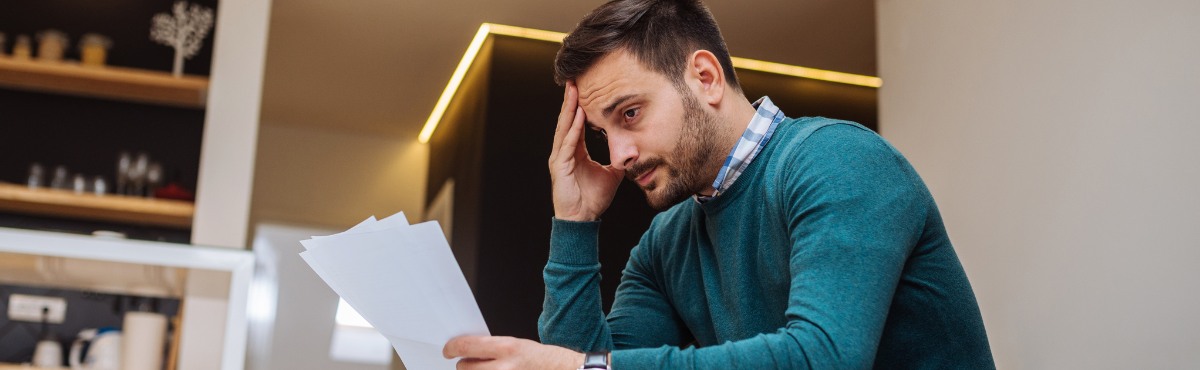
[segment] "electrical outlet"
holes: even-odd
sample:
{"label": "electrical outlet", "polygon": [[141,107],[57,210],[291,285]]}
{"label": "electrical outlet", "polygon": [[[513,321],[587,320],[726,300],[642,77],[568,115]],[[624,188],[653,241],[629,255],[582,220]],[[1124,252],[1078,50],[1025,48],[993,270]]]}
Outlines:
{"label": "electrical outlet", "polygon": [[67,304],[65,298],[17,294],[11,294],[8,306],[8,316],[10,320],[18,321],[41,322],[43,316],[42,312],[44,307],[49,309],[47,321],[52,324],[59,324],[64,321]]}

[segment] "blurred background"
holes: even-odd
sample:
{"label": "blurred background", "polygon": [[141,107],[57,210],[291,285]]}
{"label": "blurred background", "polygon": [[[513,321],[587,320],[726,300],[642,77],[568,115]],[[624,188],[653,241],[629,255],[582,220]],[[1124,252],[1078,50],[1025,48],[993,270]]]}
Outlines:
{"label": "blurred background", "polygon": [[[82,328],[121,327],[128,312],[153,311],[166,318],[161,367],[191,369],[402,369],[385,341],[353,316],[298,257],[300,239],[346,229],[365,218],[403,211],[413,220],[436,219],[448,225],[452,247],[494,334],[534,337],[550,222],[549,181],[543,166],[561,93],[549,73],[557,43],[497,34],[489,37],[428,141],[417,139],[472,39],[484,22],[566,33],[599,2],[513,1],[191,1],[213,11],[213,28],[183,65],[183,79],[170,77],[175,48],[148,39],[154,14],[171,13],[172,1],[112,0],[97,4],[63,0],[10,0],[0,8],[0,245],[0,305],[11,311],[14,295],[61,298],[68,315],[46,330],[35,320],[0,316],[0,364],[29,362],[47,330],[68,348]],[[1002,369],[1192,368],[1200,364],[1200,300],[1195,293],[1200,276],[1200,153],[1197,117],[1200,113],[1200,3],[1188,0],[1110,1],[789,0],[721,1],[707,1],[735,57],[882,78],[882,87],[860,86],[739,68],[749,99],[768,94],[790,116],[825,116],[859,121],[878,132],[909,158],[933,192],[980,304],[996,363]],[[628,252],[653,215],[634,188],[621,188],[601,236],[605,297],[610,297]],[[104,67],[87,66],[81,43],[86,32],[110,38]],[[131,263],[146,271],[104,285],[108,263]],[[179,262],[195,251],[219,253],[224,265]],[[60,61],[42,57],[55,47],[49,28],[69,36]],[[137,170],[142,153],[161,168],[158,181]],[[143,245],[170,252],[159,261],[136,258]],[[118,233],[125,241],[92,243],[96,230]],[[67,167],[62,186],[53,190],[57,166]],[[41,169],[39,187],[29,187],[35,161]],[[31,56],[20,57],[22,34]]]}

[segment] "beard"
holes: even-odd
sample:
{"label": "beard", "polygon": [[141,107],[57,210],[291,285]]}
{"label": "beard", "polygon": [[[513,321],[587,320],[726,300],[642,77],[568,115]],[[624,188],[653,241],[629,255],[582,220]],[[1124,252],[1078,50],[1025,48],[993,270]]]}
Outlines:
{"label": "beard", "polygon": [[680,89],[684,111],[684,123],[674,149],[670,153],[668,158],[656,157],[641,161],[632,166],[626,173],[628,179],[633,181],[647,171],[657,167],[667,176],[662,177],[663,184],[652,182],[643,188],[648,204],[657,211],[662,211],[684,200],[688,197],[710,188],[717,172],[725,156],[718,152],[716,141],[719,134],[717,118],[702,108],[698,100],[688,90]]}

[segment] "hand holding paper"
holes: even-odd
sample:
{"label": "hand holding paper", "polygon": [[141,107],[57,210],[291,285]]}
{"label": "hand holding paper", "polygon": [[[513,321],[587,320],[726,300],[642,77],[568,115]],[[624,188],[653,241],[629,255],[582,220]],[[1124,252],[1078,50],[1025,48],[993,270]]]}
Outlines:
{"label": "hand holding paper", "polygon": [[452,338],[464,335],[489,335],[489,331],[463,275],[436,220],[410,226],[402,212],[377,222],[373,216],[345,232],[328,236],[317,236],[301,242],[307,248],[300,255],[327,284],[365,319],[389,340],[408,369],[455,369],[456,360],[442,358],[442,348]]}

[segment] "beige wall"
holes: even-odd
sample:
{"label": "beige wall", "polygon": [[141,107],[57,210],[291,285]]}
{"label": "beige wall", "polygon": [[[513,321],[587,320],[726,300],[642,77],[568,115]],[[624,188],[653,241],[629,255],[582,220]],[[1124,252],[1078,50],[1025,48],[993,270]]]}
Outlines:
{"label": "beige wall", "polygon": [[1200,363],[1200,188],[1200,42],[1200,2],[1193,0],[1129,1],[1056,0],[965,1],[952,0],[877,0],[880,71],[885,83],[881,91],[881,132],[912,160],[933,191],[979,299],[997,362],[1001,368],[1067,369],[1190,368]]}
{"label": "beige wall", "polygon": [[264,122],[260,129],[252,206],[253,224],[268,221],[336,228],[349,227],[371,215],[383,217],[402,210],[415,222],[422,216],[428,155],[427,146],[418,143],[414,137],[391,137],[292,125],[280,125]]}

